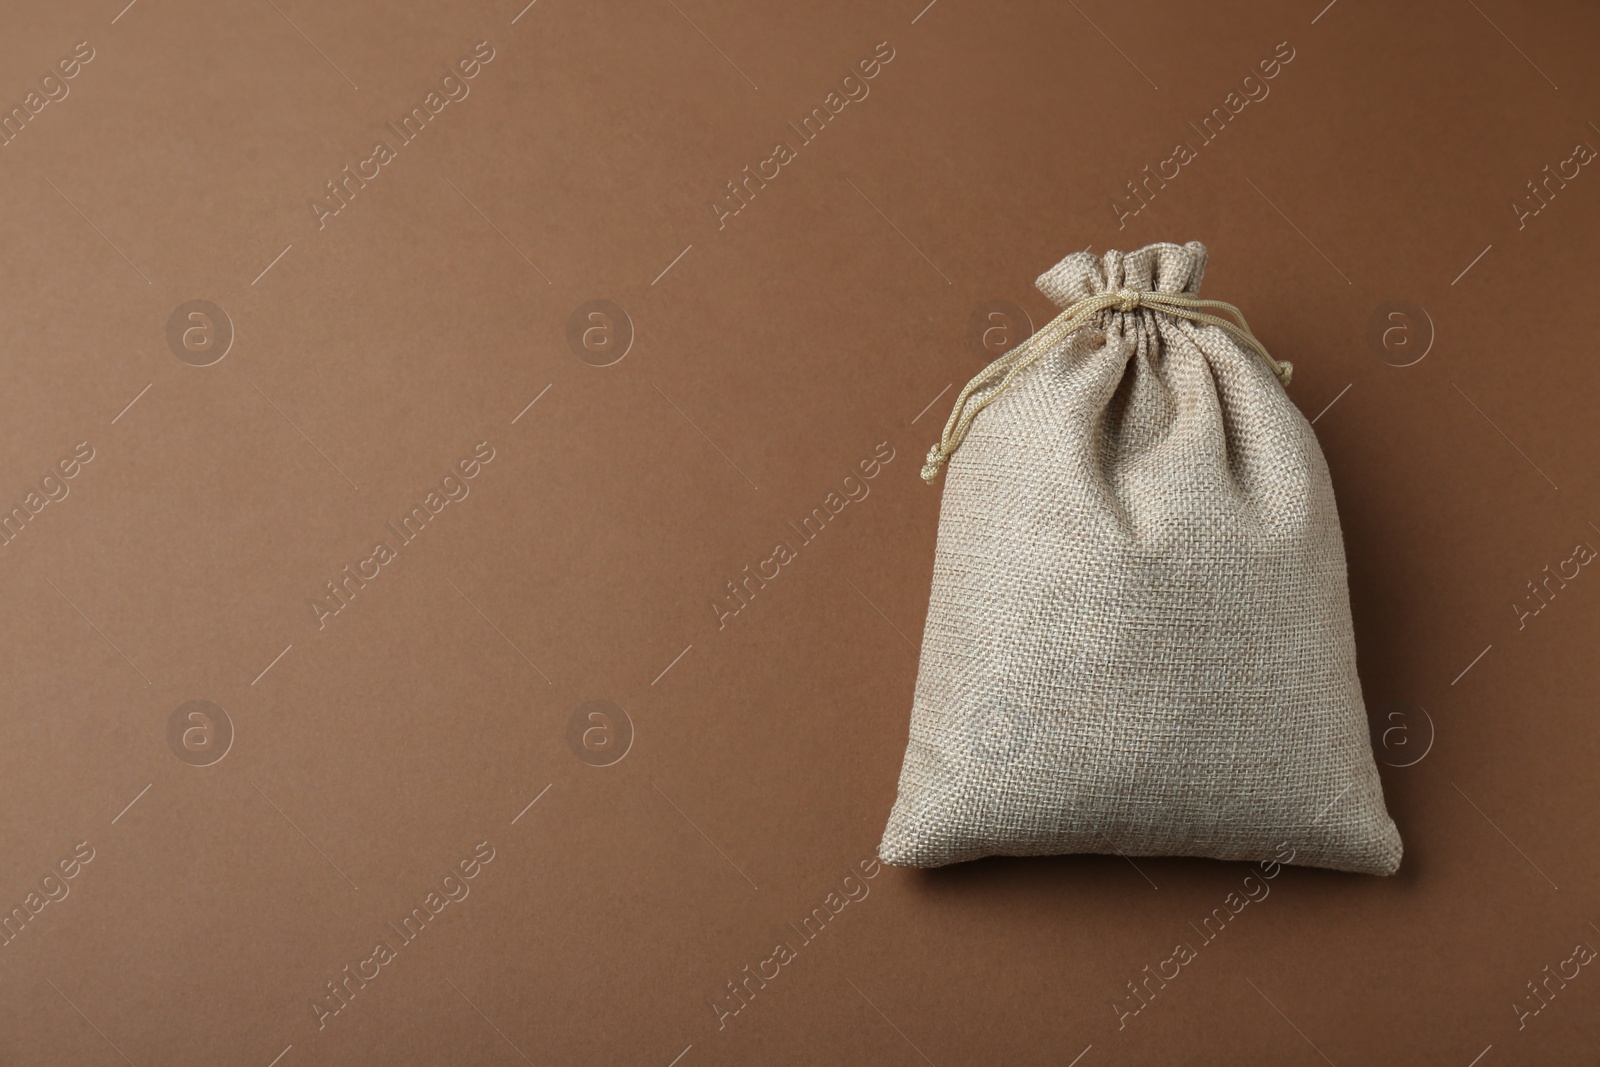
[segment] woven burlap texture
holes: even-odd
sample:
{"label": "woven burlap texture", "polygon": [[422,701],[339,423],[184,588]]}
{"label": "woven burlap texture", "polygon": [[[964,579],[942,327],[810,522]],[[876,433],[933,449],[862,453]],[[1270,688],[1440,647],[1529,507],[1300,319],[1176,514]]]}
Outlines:
{"label": "woven burlap texture", "polygon": [[[1327,466],[1311,427],[1263,361],[1219,329],[1141,308],[1109,312],[1041,357],[980,415],[946,471],[930,602],[898,795],[879,852],[886,863],[928,868],[990,855],[1093,853],[1272,860],[1293,849],[1295,863],[1379,875],[1396,871],[1403,847],[1383,800],[1357,674],[1343,543]],[[1197,293],[1208,255],[1203,244],[1068,256],[1035,283],[1058,306],[1117,289]]]}

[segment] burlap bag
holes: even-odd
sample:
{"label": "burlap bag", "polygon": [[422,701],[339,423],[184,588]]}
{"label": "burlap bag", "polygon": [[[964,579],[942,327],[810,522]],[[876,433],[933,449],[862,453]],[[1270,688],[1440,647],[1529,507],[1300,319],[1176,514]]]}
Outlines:
{"label": "burlap bag", "polygon": [[931,595],[900,788],[879,852],[887,863],[927,868],[986,856],[1092,852],[1270,861],[1286,842],[1297,863],[1379,875],[1396,871],[1403,846],[1384,805],[1358,682],[1341,533],[1327,467],[1311,427],[1280,385],[1289,365],[1274,363],[1244,326],[1223,328],[1205,310],[1151,307],[1161,298],[1194,301],[1208,255],[1203,245],[1156,244],[1132,253],[1072,254],[1035,283],[1057,305],[1087,307],[1087,323],[1063,336],[1061,319],[1036,335],[1032,362],[1006,354],[1015,380],[978,387],[968,408],[988,401],[961,439],[959,429],[930,454],[929,480],[949,452]]}

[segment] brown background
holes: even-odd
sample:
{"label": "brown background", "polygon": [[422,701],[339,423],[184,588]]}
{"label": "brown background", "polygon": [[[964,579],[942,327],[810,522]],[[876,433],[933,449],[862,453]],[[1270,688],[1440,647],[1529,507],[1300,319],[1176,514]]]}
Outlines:
{"label": "brown background", "polygon": [[[0,155],[3,280],[0,505],[15,507],[80,440],[96,457],[0,554],[4,713],[0,720],[0,905],[16,908],[80,841],[95,858],[0,951],[0,1062],[8,1064],[699,1064],[1590,1063],[1600,1049],[1600,976],[1587,967],[1520,1031],[1512,1005],[1581,941],[1600,946],[1594,723],[1600,578],[1587,568],[1519,631],[1524,583],[1600,538],[1595,317],[1600,177],[1588,166],[1520,229],[1512,203],[1579,143],[1600,144],[1594,58],[1600,17],[1588,4],[1498,0],[1019,4],[520,3],[72,2],[10,6],[0,38],[0,101],[12,108],[81,40],[96,56]],[[933,873],[888,869],[723,1029],[709,1004],[876,849],[903,752],[940,499],[916,474],[956,388],[982,365],[966,336],[975,309],[997,299],[1049,316],[1030,280],[1070,251],[1194,239],[1212,249],[1205,293],[1239,304],[1272,352],[1297,364],[1292,396],[1316,425],[1340,494],[1365,692],[1383,759],[1386,794],[1407,846],[1401,874],[1386,880],[1291,868],[1121,1031],[1113,1005],[1248,873],[1243,864],[1089,857],[976,863]],[[320,631],[308,603],[483,440],[496,450],[470,489]],[[496,56],[423,133],[320,230],[308,202],[483,40]],[[470,888],[320,1031],[311,1002],[482,840],[496,851]],[[723,629],[711,604],[882,441],[896,454],[870,488]],[[883,40],[895,51],[869,88],[720,230],[709,204]],[[1284,40],[1296,58],[1123,230],[1109,205]],[[194,298],[220,305],[237,336],[215,366],[188,366],[167,345],[167,317]],[[567,344],[568,317],[594,298],[619,304],[637,334],[624,360],[596,368]],[[174,709],[195,698],[222,706],[236,734],[220,762],[192,767],[166,740]],[[567,739],[575,708],[592,699],[618,704],[634,733],[620,763],[591,767]],[[1388,301],[1417,304],[1386,354],[1367,328]]]}

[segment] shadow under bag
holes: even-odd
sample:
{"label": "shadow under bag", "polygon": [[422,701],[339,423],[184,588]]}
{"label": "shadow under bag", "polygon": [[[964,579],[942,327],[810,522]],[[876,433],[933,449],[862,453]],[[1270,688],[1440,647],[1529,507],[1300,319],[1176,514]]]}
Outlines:
{"label": "shadow under bag", "polygon": [[1096,256],[1075,252],[1037,280],[1037,287],[1068,313],[992,365],[964,392],[924,475],[931,480],[948,457],[931,595],[900,788],[878,853],[887,863],[929,868],[990,855],[1109,853],[1281,861],[1287,844],[1298,864],[1389,875],[1398,868],[1403,846],[1384,805],[1358,680],[1342,537],[1327,466],[1311,427],[1283,390],[1290,366],[1271,360],[1244,323],[1221,320],[1204,309],[1232,307],[1197,298],[1207,249],[1193,241]]}

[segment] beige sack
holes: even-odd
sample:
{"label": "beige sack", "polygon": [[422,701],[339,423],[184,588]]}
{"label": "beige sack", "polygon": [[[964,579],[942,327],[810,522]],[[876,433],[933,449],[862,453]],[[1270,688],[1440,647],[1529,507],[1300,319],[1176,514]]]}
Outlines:
{"label": "beige sack", "polygon": [[[1288,843],[1297,863],[1374,874],[1394,873],[1403,847],[1383,802],[1357,675],[1343,543],[1327,466],[1310,425],[1289,398],[1249,332],[1189,321],[1198,316],[1139,306],[1100,309],[1065,339],[1041,330],[1042,351],[976,418],[947,469],[930,604],[899,791],[879,852],[890,864],[930,867],[986,856],[1093,852],[1269,861]],[[1072,254],[1036,281],[1039,289],[1061,307],[1120,291],[1197,294],[1208,254],[1203,245],[1156,244],[1132,253]]]}

